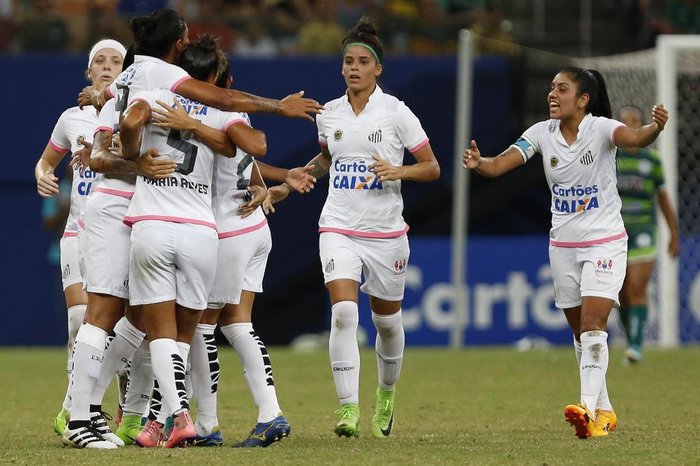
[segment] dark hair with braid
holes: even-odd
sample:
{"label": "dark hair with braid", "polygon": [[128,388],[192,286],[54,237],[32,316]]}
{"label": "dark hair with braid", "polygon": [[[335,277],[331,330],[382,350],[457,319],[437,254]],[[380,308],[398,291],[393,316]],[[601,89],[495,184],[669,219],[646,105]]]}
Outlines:
{"label": "dark hair with braid", "polygon": [[377,28],[368,15],[364,15],[358,22],[348,33],[342,42],[343,52],[352,44],[360,43],[366,45],[373,53],[378,64],[382,64],[384,55],[383,46],[377,34]]}
{"label": "dark hair with braid", "polygon": [[603,77],[597,70],[591,69],[585,69],[577,67],[566,67],[560,70],[560,73],[565,73],[576,83],[578,88],[577,95],[589,94],[589,101],[584,112],[589,113],[595,116],[602,116],[608,118],[612,118],[612,112],[605,82]]}
{"label": "dark hair with braid", "polygon": [[145,55],[161,58],[167,55],[173,44],[178,40],[183,38],[187,28],[184,18],[174,10],[170,9],[159,9],[146,16],[135,17],[131,20],[130,27],[133,34],[136,45],[134,50],[136,54]]}

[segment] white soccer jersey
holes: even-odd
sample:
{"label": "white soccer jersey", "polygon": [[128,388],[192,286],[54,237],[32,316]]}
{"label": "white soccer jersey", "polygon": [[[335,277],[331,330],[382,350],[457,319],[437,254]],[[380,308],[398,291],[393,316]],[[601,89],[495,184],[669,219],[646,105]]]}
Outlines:
{"label": "white soccer jersey", "polygon": [[[250,184],[254,162],[254,158],[239,148],[234,158],[228,158],[218,154],[215,158],[214,178],[213,187],[213,205],[219,237],[224,238],[241,235],[264,227],[268,223],[260,206],[249,217],[243,218],[238,214],[238,209],[249,200],[247,188]],[[227,125],[234,124],[245,124],[250,126],[250,120],[248,114],[231,112],[231,119]]]}
{"label": "white soccer jersey", "polygon": [[428,143],[428,138],[418,119],[404,103],[391,95],[385,94],[378,85],[360,115],[355,115],[346,95],[325,104],[325,109],[317,118],[319,143],[327,147],[332,157],[328,196],[319,219],[319,231],[324,232],[333,232],[355,236],[382,238],[397,237],[407,232],[408,228],[402,216],[403,206],[400,180],[381,183],[368,167],[374,163],[372,156],[376,155],[396,166],[403,166],[404,148],[413,153]]}
{"label": "white soccer jersey", "polygon": [[[133,196],[135,185],[135,175],[105,175],[97,186],[94,191],[118,196],[129,199]],[[104,106],[100,112],[95,132],[101,131],[105,131],[111,134],[115,131],[116,123],[118,117],[115,107],[116,103],[115,99],[110,99]]]}
{"label": "white soccer jersey", "polygon": [[569,147],[560,131],[560,121],[554,119],[537,123],[524,132],[521,138],[512,146],[519,150],[525,162],[538,152],[542,154],[545,172],[551,196],[552,227],[550,233],[550,245],[564,247],[583,247],[612,241],[625,237],[626,233],[620,212],[622,203],[617,190],[615,131],[623,125],[619,121],[587,114],[580,124],[577,138]]}
{"label": "white soccer jersey", "polygon": [[158,58],[144,55],[135,55],[133,64],[119,74],[109,87],[109,92],[116,101],[116,109],[119,115],[125,110],[127,104],[135,94],[139,92],[160,89],[168,89],[174,92],[180,83],[191,78],[188,73],[177,65],[170,64]]}
{"label": "white soccer jersey", "polygon": [[[56,124],[50,137],[49,144],[53,149],[62,154],[69,152],[74,153],[84,147],[77,142],[82,138],[87,142],[92,142],[93,134],[98,118],[96,111],[93,107],[87,107],[82,110],[77,107],[72,107],[63,112]],[[101,178],[101,174],[88,169],[73,170],[73,175],[70,198],[70,210],[64,233],[67,236],[78,236],[78,221],[81,217],[84,210],[87,197],[92,191],[96,182]]]}
{"label": "white soccer jersey", "polygon": [[[160,156],[171,157],[178,165],[177,171],[171,176],[165,179],[153,179],[137,176],[136,189],[125,218],[125,223],[130,224],[144,220],[155,220],[203,225],[216,229],[211,203],[212,196],[211,189],[214,160],[214,152],[202,142],[181,131],[148,125],[143,133],[141,148],[142,153],[151,148],[158,149]],[[130,103],[139,100],[147,102],[153,108],[159,108],[156,99],[173,105],[176,98],[190,115],[200,120],[208,126],[222,130],[236,118],[231,112],[224,112],[184,98],[166,90],[155,90],[136,94]]]}

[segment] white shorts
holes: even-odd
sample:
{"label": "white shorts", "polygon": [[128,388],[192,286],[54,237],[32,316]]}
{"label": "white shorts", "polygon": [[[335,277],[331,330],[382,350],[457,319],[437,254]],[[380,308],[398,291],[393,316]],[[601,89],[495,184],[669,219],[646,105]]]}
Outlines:
{"label": "white shorts", "polygon": [[262,228],[242,235],[229,237],[219,240],[216,276],[209,298],[210,307],[217,309],[222,308],[224,304],[239,304],[241,292],[243,290],[259,293],[263,291],[262,287],[268,256],[272,247],[272,241],[269,227],[266,223]]}
{"label": "white shorts", "polygon": [[[399,301],[403,299],[404,294],[406,270],[410,253],[407,235],[394,238],[368,238],[352,236],[329,232],[322,232],[319,238],[320,257],[325,283],[340,279],[350,279],[361,283],[361,291],[371,296],[390,301]],[[361,281],[363,274],[366,281]]]}
{"label": "white shorts", "polygon": [[79,239],[78,235],[72,236],[63,236],[60,240],[59,248],[60,250],[60,262],[61,266],[63,290],[74,284],[83,282],[83,280],[80,268]]}
{"label": "white shorts", "polygon": [[109,194],[98,192],[94,192],[88,197],[83,218],[85,225],[84,233],[86,246],[83,253],[86,286],[87,292],[105,294],[125,299],[129,298],[129,254],[131,229],[123,223],[123,219],[129,205],[129,199]]}
{"label": "white shorts", "polygon": [[180,305],[191,309],[202,310],[207,308],[207,298],[213,282],[216,268],[218,236],[215,230],[207,226],[148,220],[135,223],[131,234],[130,289],[130,305],[151,304],[174,300]]}
{"label": "white shorts", "polygon": [[563,310],[581,305],[581,296],[593,296],[611,299],[618,303],[618,296],[623,284],[626,272],[627,238],[588,247],[576,248],[566,248],[549,246],[549,254],[555,293],[555,305]]}

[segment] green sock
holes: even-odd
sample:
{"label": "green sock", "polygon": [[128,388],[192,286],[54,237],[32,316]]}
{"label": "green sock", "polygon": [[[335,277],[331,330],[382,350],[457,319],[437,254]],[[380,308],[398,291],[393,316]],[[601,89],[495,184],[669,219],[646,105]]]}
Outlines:
{"label": "green sock", "polygon": [[621,324],[623,325],[623,328],[628,341],[628,346],[630,343],[630,307],[620,307],[619,310]]}
{"label": "green sock", "polygon": [[629,309],[629,342],[631,347],[637,350],[641,351],[644,335],[646,322],[648,314],[648,308],[645,304],[640,306],[631,306]]}

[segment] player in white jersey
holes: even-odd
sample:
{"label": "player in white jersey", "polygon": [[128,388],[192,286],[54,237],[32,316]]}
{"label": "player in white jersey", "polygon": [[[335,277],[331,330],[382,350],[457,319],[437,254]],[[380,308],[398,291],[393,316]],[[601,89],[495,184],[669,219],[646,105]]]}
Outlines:
{"label": "player in white jersey", "polygon": [[[338,412],[340,419],[334,428],[337,436],[359,436],[359,352],[356,334],[358,322],[358,289],[369,295],[373,321],[377,330],[376,349],[379,378],[376,407],[372,420],[372,434],[383,439],[391,433],[393,422],[395,385],[400,373],[405,342],[401,312],[409,250],[407,235],[408,228],[402,216],[403,204],[400,187],[402,180],[428,182],[438,178],[440,169],[420,122],[404,103],[382,91],[376,82],[382,71],[383,50],[370,19],[363,18],[343,41],[343,75],[348,88],[345,95],[326,104],[324,112],[316,118],[321,152],[311,162],[316,168],[310,174],[317,177],[330,173],[329,192],[319,220],[321,264],[332,304],[332,320],[329,347],[332,371],[341,408]],[[417,163],[403,166],[404,149],[412,153]],[[271,188],[274,201],[284,196],[288,188]]]}
{"label": "player in white jersey", "polygon": [[574,344],[579,365],[581,396],[580,404],[565,406],[565,418],[575,427],[578,438],[605,436],[616,428],[617,418],[608,395],[606,377],[609,356],[606,329],[608,316],[617,299],[625,276],[627,237],[620,212],[621,203],[616,184],[616,147],[645,147],[655,140],[668,119],[668,112],[660,105],[653,106],[652,113],[653,123],[639,128],[631,128],[611,118],[611,110],[604,79],[597,71],[567,66],[554,77],[547,99],[550,119],[537,123],[524,132],[522,137],[497,157],[482,157],[474,140],[463,156],[464,166],[485,176],[496,177],[525,163],[536,153],[542,154],[545,172],[551,194],[552,227],[550,233],[550,261],[553,275],[556,305],[563,309],[574,336]]}
{"label": "player in white jersey", "polygon": [[[101,175],[87,167],[75,167],[70,196],[71,201],[70,210],[63,236],[60,243],[62,278],[68,312],[68,370],[71,371],[73,344],[79,328],[83,322],[87,306],[87,296],[83,288],[83,279],[79,265],[80,260],[79,243],[79,226],[85,207],[87,197],[92,192]],[[58,180],[54,174],[56,168],[67,153],[77,154],[87,149],[83,147],[91,142],[98,115],[94,108],[84,108],[72,107],[63,113],[56,124],[48,143],[35,167],[38,193],[46,198],[58,194]],[[121,71],[126,50],[118,41],[106,39],[96,43],[90,51],[86,75],[96,88],[102,89],[108,86]],[[70,397],[68,389],[61,410],[54,423],[54,429],[60,436],[65,429],[70,407]]]}
{"label": "player in white jersey", "polygon": [[312,114],[319,112],[322,107],[315,100],[303,98],[303,91],[288,96],[281,100],[263,98],[236,90],[219,88],[209,83],[193,79],[183,70],[174,64],[189,42],[187,26],[184,19],[173,9],[160,9],[147,16],[133,18],[130,25],[136,43],[134,63],[107,89],[97,89],[91,86],[87,87],[80,93],[78,101],[80,106],[93,105],[99,108],[109,99],[116,98],[120,102],[116,108],[122,113],[131,93],[158,88],[169,89],[187,98],[218,108],[231,111],[276,113],[290,117],[302,117],[313,121]]}

